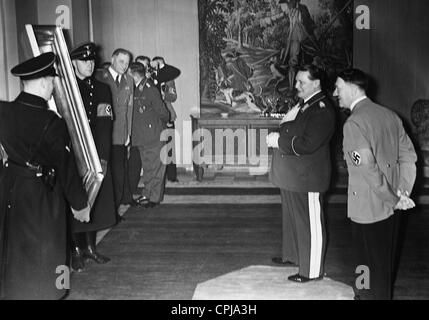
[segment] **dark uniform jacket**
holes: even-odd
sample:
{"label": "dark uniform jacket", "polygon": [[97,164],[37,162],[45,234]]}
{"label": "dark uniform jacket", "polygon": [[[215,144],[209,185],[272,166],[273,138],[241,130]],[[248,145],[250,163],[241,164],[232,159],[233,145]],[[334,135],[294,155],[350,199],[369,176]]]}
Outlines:
{"label": "dark uniform jacket", "polygon": [[279,149],[274,149],[270,177],[272,183],[282,189],[295,192],[326,192],[329,187],[331,175],[330,139],[332,138],[335,128],[335,112],[331,102],[323,93],[318,93],[307,102],[300,110],[295,120],[281,124],[280,128]]}
{"label": "dark uniform jacket", "polygon": [[[56,287],[56,268],[66,264],[67,205],[79,210],[86,207],[88,199],[77,170],[73,154],[69,149],[70,141],[65,122],[53,112],[48,110],[47,102],[39,97],[22,92],[14,102],[0,102],[0,143],[4,146],[9,162],[0,180],[0,294],[3,299],[59,299],[66,293]],[[32,165],[41,165],[55,168],[57,175],[56,183],[52,189],[46,185],[33,169],[29,169],[25,163],[32,159]],[[44,130],[46,131],[43,140],[41,137]]]}
{"label": "dark uniform jacket", "polygon": [[132,146],[136,146],[153,147],[161,143],[160,140],[161,133],[169,120],[169,113],[164,104],[159,91],[151,81],[142,81],[134,91],[134,108],[133,112],[132,139]]}
{"label": "dark uniform jacket", "polygon": [[131,134],[133,100],[133,86],[134,88],[133,79],[127,74],[122,75],[119,87],[118,88],[109,70],[104,69],[96,71],[96,79],[108,85],[110,88],[112,96],[112,104],[114,116],[112,139],[113,145],[125,145],[127,139]]}
{"label": "dark uniform jacket", "polygon": [[367,98],[356,105],[344,126],[344,155],[347,163],[349,175],[348,198],[348,215],[354,222],[364,224],[373,223],[387,219],[394,213],[394,208],[398,201],[397,190],[406,191],[411,195],[416,176],[416,165],[417,157],[412,142],[406,133],[399,117],[392,111],[374,103]]}
{"label": "dark uniform jacket", "polygon": [[81,232],[102,230],[111,227],[116,224],[116,215],[113,188],[113,184],[110,166],[110,152],[112,144],[112,124],[113,120],[111,92],[109,86],[93,78],[88,78],[84,80],[77,78],[78,84],[96,147],[99,158],[107,162],[107,170],[100,189],[92,209],[89,223],[81,223],[73,218],[72,227],[73,232]]}

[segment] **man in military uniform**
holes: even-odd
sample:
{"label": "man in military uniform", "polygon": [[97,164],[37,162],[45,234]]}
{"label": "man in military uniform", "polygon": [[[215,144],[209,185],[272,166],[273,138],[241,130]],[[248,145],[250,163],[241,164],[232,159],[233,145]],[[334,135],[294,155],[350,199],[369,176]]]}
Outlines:
{"label": "man in military uniform", "polygon": [[128,148],[130,143],[132,119],[133,97],[133,81],[130,76],[126,73],[131,59],[131,53],[124,49],[116,49],[112,55],[111,66],[107,69],[96,70],[96,79],[106,84],[110,87],[112,95],[112,104],[114,116],[112,138],[111,165],[116,205],[121,216],[133,202],[128,176],[128,167],[129,163],[128,154]]}
{"label": "man in military uniform", "polygon": [[323,210],[324,194],[329,188],[331,175],[330,142],[335,129],[335,112],[331,102],[322,91],[322,85],[326,77],[324,71],[313,65],[308,65],[300,68],[296,78],[296,88],[301,102],[289,112],[282,121],[279,132],[271,133],[267,138],[267,145],[274,148],[273,158],[270,176],[272,182],[281,189],[282,205],[282,222],[283,228],[282,257],[273,258],[273,262],[285,265],[299,265],[299,273],[291,276],[287,279],[301,283],[323,278],[324,257],[326,242],[326,233]]}
{"label": "man in military uniform", "polygon": [[[165,176],[166,164],[160,159],[165,157],[160,153],[166,142],[161,141],[161,134],[169,120],[169,114],[163,102],[160,94],[158,90],[150,80],[146,78],[146,68],[140,63],[132,63],[130,66],[130,73],[134,80],[135,85],[134,94],[134,107],[132,133],[132,148],[138,148],[143,169],[143,181],[145,186],[142,196],[150,201],[142,205],[146,208],[158,205],[163,199],[164,194]],[[140,169],[137,168],[135,175],[140,173]]]}
{"label": "man in military uniform", "polygon": [[414,207],[414,203],[409,197],[412,191],[416,176],[416,165],[417,157],[412,143],[405,131],[400,119],[394,112],[371,101],[366,95],[368,84],[367,76],[361,71],[356,69],[342,71],[338,76],[334,95],[338,96],[340,106],[351,110],[351,115],[347,120],[344,126],[344,139],[343,146],[349,174],[348,201],[348,216],[351,220],[353,235],[356,246],[356,268],[360,266],[368,267],[370,283],[368,289],[361,289],[354,286],[356,295],[354,299],[391,299],[395,275],[398,234],[401,214],[397,210],[406,210]]}
{"label": "man in military uniform", "polygon": [[110,156],[112,141],[112,124],[113,120],[111,92],[109,86],[96,80],[93,76],[96,54],[96,47],[94,43],[85,43],[72,50],[70,54],[75,71],[77,81],[92,133],[103,170],[104,179],[91,212],[91,222],[87,224],[80,223],[75,220],[72,224],[72,268],[78,272],[84,270],[84,258],[93,260],[102,264],[108,262],[110,259],[98,253],[96,249],[96,235],[97,231],[106,229],[115,225],[117,216],[115,207],[113,185],[110,164]]}
{"label": "man in military uniform", "polygon": [[51,98],[54,86],[54,79],[57,75],[54,66],[56,56],[52,53],[45,53],[21,64],[12,69],[12,74],[21,78],[23,85],[23,91],[14,102],[0,102],[0,142],[8,155],[5,171],[0,180],[0,297],[4,299],[61,299],[66,293],[65,289],[57,287],[58,269],[66,265],[67,255],[67,207],[70,206],[74,217],[80,221],[89,221],[89,211],[88,198],[78,173],[73,154],[70,150],[70,140],[65,123],[55,112],[48,110],[47,102]]}
{"label": "man in military uniform", "polygon": [[[152,59],[152,66],[156,71],[156,76],[155,78],[156,84],[161,93],[162,98],[167,108],[170,115],[170,118],[166,126],[174,132],[175,128],[175,122],[177,118],[176,112],[172,104],[177,100],[177,93],[174,79],[175,79],[181,74],[180,70],[173,66],[166,64],[164,58],[157,56]],[[167,180],[174,182],[178,182],[177,175],[177,170],[175,154],[175,143],[171,134],[167,139],[167,144],[170,144],[171,148],[168,153],[168,160],[172,161],[167,164],[166,175]]]}

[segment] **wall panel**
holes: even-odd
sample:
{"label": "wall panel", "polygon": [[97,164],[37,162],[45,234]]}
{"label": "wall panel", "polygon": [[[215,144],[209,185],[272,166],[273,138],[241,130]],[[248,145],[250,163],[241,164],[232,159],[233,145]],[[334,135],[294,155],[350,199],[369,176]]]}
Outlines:
{"label": "wall panel", "polygon": [[[110,61],[112,51],[116,48],[121,47],[128,49],[136,56],[142,54],[152,57],[156,55],[164,56],[167,62],[181,69],[182,74],[176,81],[178,99],[174,106],[178,114],[177,128],[180,133],[187,131],[186,136],[181,141],[177,141],[176,146],[180,147],[182,141],[186,141],[184,154],[191,155],[190,143],[191,139],[190,130],[184,130],[184,125],[190,125],[190,113],[199,113],[199,59],[197,1],[193,0],[182,0],[178,1],[170,0],[92,0],[93,23],[94,33],[94,41],[102,47],[101,54],[103,61]],[[191,166],[188,158],[187,166]]]}
{"label": "wall panel", "polygon": [[426,16],[429,11],[429,1],[421,0],[406,1],[398,0],[355,0],[355,7],[361,4],[365,4],[370,8],[371,30],[355,30],[354,45],[354,60],[355,66],[363,69],[373,77],[377,86],[375,94],[376,100],[398,112],[409,124],[411,105],[418,99],[429,99],[429,88],[427,76],[429,71],[429,21]]}

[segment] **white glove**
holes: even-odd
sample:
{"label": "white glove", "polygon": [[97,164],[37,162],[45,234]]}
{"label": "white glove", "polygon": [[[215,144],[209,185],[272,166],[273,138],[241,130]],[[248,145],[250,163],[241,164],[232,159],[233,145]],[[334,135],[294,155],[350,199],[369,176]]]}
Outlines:
{"label": "white glove", "polygon": [[280,137],[280,134],[277,132],[273,132],[269,134],[266,139],[267,146],[270,148],[279,148],[278,141]]}
{"label": "white glove", "polygon": [[415,202],[409,197],[409,193],[407,191],[403,192],[399,190],[398,189],[397,194],[400,198],[400,199],[394,208],[396,210],[407,210],[411,209],[415,207]]}
{"label": "white glove", "polygon": [[87,224],[90,220],[90,212],[91,208],[89,204],[84,209],[80,210],[76,210],[72,208],[71,208],[73,215],[75,219],[81,222],[87,222]]}

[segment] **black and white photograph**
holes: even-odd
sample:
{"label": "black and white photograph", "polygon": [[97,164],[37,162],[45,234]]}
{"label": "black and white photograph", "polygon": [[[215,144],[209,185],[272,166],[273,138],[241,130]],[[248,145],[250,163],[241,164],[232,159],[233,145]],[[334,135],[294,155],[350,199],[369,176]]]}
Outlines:
{"label": "black and white photograph", "polygon": [[428,1],[376,0],[0,0],[0,300],[119,300],[158,301],[156,319],[263,318],[271,310],[282,309],[286,300],[429,300],[429,124],[429,41]]}

